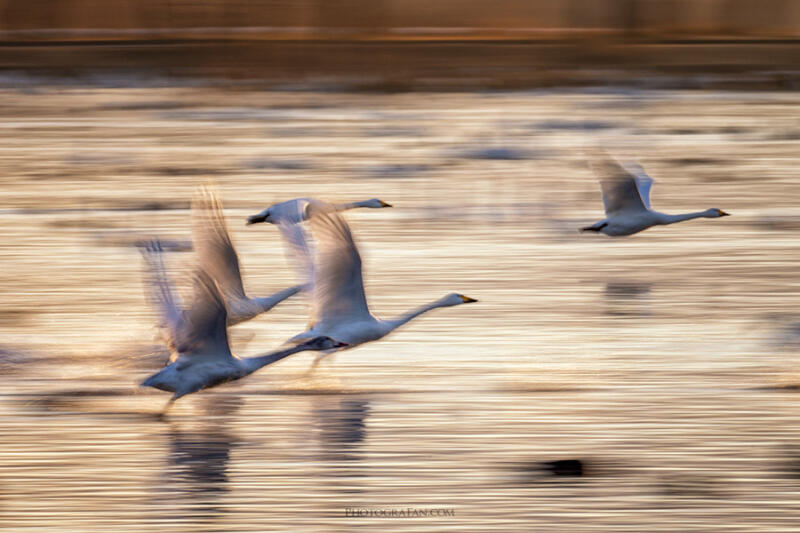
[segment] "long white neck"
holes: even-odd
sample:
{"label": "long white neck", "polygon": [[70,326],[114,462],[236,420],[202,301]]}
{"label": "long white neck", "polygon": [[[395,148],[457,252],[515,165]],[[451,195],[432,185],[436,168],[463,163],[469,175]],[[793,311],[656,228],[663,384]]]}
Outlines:
{"label": "long white neck", "polygon": [[705,210],[700,212],[695,212],[683,214],[677,214],[673,215],[661,213],[658,213],[658,218],[659,224],[666,225],[688,220],[699,218],[708,217],[708,214]]}
{"label": "long white neck", "polygon": [[265,366],[280,360],[294,354],[308,349],[308,347],[302,344],[261,356],[250,357],[241,359],[240,362],[245,371],[246,375],[252,373]]}
{"label": "long white neck", "polygon": [[298,285],[280,291],[268,297],[257,297],[252,299],[264,312],[268,311],[281,302],[298,293],[303,287],[302,285]]}
{"label": "long white neck", "polygon": [[370,200],[363,201],[345,203],[334,204],[336,210],[339,211],[347,210],[356,208],[367,207],[371,207]]}
{"label": "long white neck", "polygon": [[389,325],[392,330],[400,327],[421,315],[436,308],[449,306],[446,304],[441,299],[419,307],[402,315],[396,319],[382,321]]}

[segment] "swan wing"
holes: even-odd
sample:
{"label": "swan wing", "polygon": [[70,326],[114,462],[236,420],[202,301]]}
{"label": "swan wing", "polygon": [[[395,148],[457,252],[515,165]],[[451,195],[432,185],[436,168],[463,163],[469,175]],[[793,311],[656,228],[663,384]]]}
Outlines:
{"label": "swan wing", "polygon": [[638,191],[643,203],[647,209],[651,209],[650,193],[654,180],[646,173],[641,165],[634,162],[625,164],[625,169],[634,177]]}
{"label": "swan wing", "polygon": [[313,286],[314,274],[314,267],[312,257],[312,253],[307,233],[300,224],[286,222],[282,221],[277,224],[279,230],[286,245],[288,253],[297,271],[299,280],[306,285],[305,290],[310,292]]}
{"label": "swan wing", "polygon": [[193,301],[191,307],[185,311],[183,317],[185,324],[177,348],[180,356],[219,358],[225,359],[232,358],[227,332],[227,311],[224,298],[219,288],[209,273],[202,269],[198,269],[194,275],[193,292]]}
{"label": "swan wing", "polygon": [[192,206],[193,228],[193,237],[199,263],[204,270],[218,283],[222,291],[227,297],[239,300],[246,299],[238,257],[232,242],[225,220],[220,200],[216,192],[204,187],[199,192],[194,198]]}
{"label": "swan wing", "polygon": [[635,177],[613,159],[604,154],[602,157],[596,157],[591,161],[591,166],[601,185],[602,197],[606,214],[609,217],[622,212],[632,212],[647,211],[646,206],[637,184]]}
{"label": "swan wing", "polygon": [[329,206],[320,206],[311,210],[310,221],[316,244],[312,309],[312,324],[322,323],[329,325],[354,322],[364,320],[374,320],[368,308],[363,283],[361,258],[347,222]]}
{"label": "swan wing", "polygon": [[147,295],[153,307],[157,309],[160,316],[160,325],[166,328],[167,344],[174,346],[179,335],[182,325],[182,305],[179,298],[173,289],[173,285],[167,273],[163,259],[163,249],[161,243],[158,239],[150,240],[141,250],[147,267],[146,275]]}

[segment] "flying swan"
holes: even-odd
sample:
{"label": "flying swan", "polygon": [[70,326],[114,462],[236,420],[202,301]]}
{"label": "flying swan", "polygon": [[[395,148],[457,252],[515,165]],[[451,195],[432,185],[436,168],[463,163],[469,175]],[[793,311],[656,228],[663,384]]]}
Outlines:
{"label": "flying swan", "polygon": [[[276,224],[283,223],[297,224],[308,219],[310,206],[317,204],[326,204],[313,198],[297,198],[272,205],[260,213],[247,218],[247,225],[265,222]],[[357,208],[383,208],[392,207],[392,205],[376,198],[367,200],[347,203],[330,204],[335,211],[342,211]]]}
{"label": "flying swan", "polygon": [[653,182],[641,166],[632,164],[626,169],[617,162],[604,154],[599,154],[591,163],[592,169],[597,176],[601,186],[603,203],[605,208],[606,218],[590,226],[581,228],[581,231],[600,232],[610,236],[625,236],[634,234],[654,226],[671,224],[696,218],[717,218],[729,215],[718,208],[711,208],[704,211],[673,215],[661,213],[651,209],[650,192]]}
{"label": "flying swan", "polygon": [[[453,293],[392,320],[383,320],[375,317],[368,308],[363,283],[361,258],[349,227],[343,218],[333,209],[313,209],[310,221],[313,236],[316,242],[316,254],[313,273],[314,278],[311,307],[311,319],[308,330],[293,337],[289,342],[301,342],[321,336],[325,336],[347,344],[348,348],[379,339],[417,317],[434,309],[478,301],[464,295]],[[309,253],[298,249],[297,242],[291,242],[291,246],[300,253]]]}
{"label": "flying swan", "polygon": [[[301,351],[310,350],[330,350],[346,347],[345,343],[322,336],[318,336],[300,344],[262,356],[239,358],[231,353],[227,332],[228,317],[223,295],[209,274],[199,267],[194,276],[194,300],[189,308],[184,310],[179,307],[166,274],[162,268],[155,273],[160,277],[155,294],[168,319],[166,326],[175,348],[175,356],[165,368],[146,379],[141,385],[173,393],[164,410],[165,413],[175,401],[185,395],[242,378],[267,365]],[[161,265],[159,243],[155,242],[147,247],[146,251],[154,265]]]}

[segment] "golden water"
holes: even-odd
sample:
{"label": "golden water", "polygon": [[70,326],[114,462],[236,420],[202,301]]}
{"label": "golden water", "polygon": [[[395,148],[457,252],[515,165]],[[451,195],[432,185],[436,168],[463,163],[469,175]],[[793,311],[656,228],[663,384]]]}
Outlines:
{"label": "golden water", "polygon": [[[800,413],[795,339],[800,189],[798,174],[800,96],[784,93],[601,91],[502,93],[364,94],[163,88],[43,88],[1,91],[0,154],[3,205],[0,211],[0,349],[0,529],[7,531],[347,531],[364,526],[386,531],[521,529],[567,531],[796,530],[800,515]],[[252,295],[267,294],[296,282],[274,226],[244,226],[245,217],[276,201],[307,195],[341,201],[379,197],[396,207],[347,213],[363,255],[368,296],[374,313],[389,317],[454,290],[479,299],[481,303],[435,311],[379,342],[337,355],[308,376],[312,355],[300,354],[243,380],[181,399],[164,421],[155,416],[167,400],[165,393],[138,390],[135,384],[164,364],[141,282],[142,262],[133,242],[154,234],[179,241],[190,238],[189,200],[195,187],[210,180],[217,184]],[[720,207],[734,216],[658,228],[620,241],[575,231],[603,217],[599,189],[586,165],[586,150],[596,146],[639,160],[656,180],[652,205],[668,213]],[[233,351],[244,356],[268,352],[306,325],[306,305],[300,297],[232,330]],[[434,518],[354,518],[345,515],[351,509],[449,509],[454,515]],[[584,477],[552,477],[540,464],[561,459],[581,459],[586,469]],[[187,274],[193,264],[191,252],[168,254],[170,268]]]}

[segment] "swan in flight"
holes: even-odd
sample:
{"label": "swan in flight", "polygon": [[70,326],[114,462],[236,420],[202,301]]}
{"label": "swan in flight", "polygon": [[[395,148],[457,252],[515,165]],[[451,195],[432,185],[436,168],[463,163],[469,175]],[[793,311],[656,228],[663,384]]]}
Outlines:
{"label": "swan in flight", "polygon": [[284,241],[289,246],[289,254],[293,261],[299,278],[303,280],[303,286],[306,293],[312,292],[314,275],[308,236],[300,224],[309,219],[309,213],[313,207],[315,211],[340,211],[357,208],[383,208],[393,206],[377,198],[357,202],[333,204],[313,198],[298,198],[273,205],[256,215],[248,217],[246,225],[250,225],[263,222],[268,222],[278,226]]}
{"label": "swan in flight", "polygon": [[673,215],[657,212],[650,207],[650,191],[653,181],[638,164],[624,167],[608,156],[602,155],[592,161],[591,166],[600,181],[606,218],[590,226],[581,228],[581,231],[600,232],[610,236],[625,236],[637,233],[653,226],[670,224],[696,218],[716,218],[729,215],[718,208],[711,208],[704,211]]}
{"label": "swan in flight", "polygon": [[[363,283],[361,258],[347,222],[333,209],[323,209],[319,211],[315,208],[310,217],[312,233],[316,242],[316,259],[314,263],[311,320],[308,330],[293,337],[289,342],[301,342],[321,336],[329,337],[345,343],[348,348],[379,339],[417,317],[434,309],[478,301],[464,295],[453,293],[411,311],[395,319],[385,320],[376,318],[368,309]],[[310,253],[298,249],[297,242],[292,242],[291,246],[300,253]]]}
{"label": "swan in flight", "polygon": [[[227,312],[225,302],[220,290],[209,274],[201,268],[195,273],[194,286],[194,301],[189,309],[181,310],[172,296],[171,286],[165,278],[160,288],[161,305],[166,309],[169,320],[166,326],[175,347],[175,356],[165,368],[146,379],[141,385],[173,393],[164,411],[168,410],[174,401],[183,396],[230,381],[240,379],[267,365],[301,351],[310,350],[330,350],[346,347],[345,343],[322,336],[311,338],[300,344],[262,356],[239,358],[231,353],[227,332]],[[157,244],[149,247],[149,253],[159,254]]]}
{"label": "swan in flight", "polygon": [[271,309],[279,303],[299,292],[303,287],[299,285],[282,290],[268,297],[249,297],[244,290],[238,256],[232,242],[224,217],[220,200],[213,191],[203,188],[195,198],[192,205],[193,219],[193,238],[199,264],[219,285],[225,297],[228,313],[228,324],[232,325],[249,320]]}
{"label": "swan in flight", "polygon": [[[247,221],[247,225],[264,222],[276,224],[282,223],[296,224],[309,219],[309,210],[312,205],[321,205],[326,203],[312,198],[299,198],[275,204],[255,215],[248,217]],[[357,208],[383,208],[392,207],[392,205],[376,198],[367,200],[348,203],[330,204],[335,211],[342,211]]]}

